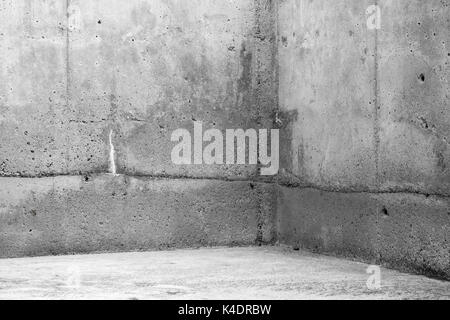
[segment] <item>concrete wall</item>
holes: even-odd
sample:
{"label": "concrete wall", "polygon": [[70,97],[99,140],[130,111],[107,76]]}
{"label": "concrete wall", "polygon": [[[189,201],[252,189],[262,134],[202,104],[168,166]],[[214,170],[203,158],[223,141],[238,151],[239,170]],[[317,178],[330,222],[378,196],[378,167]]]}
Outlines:
{"label": "concrete wall", "polygon": [[278,13],[279,53],[279,111],[284,139],[282,184],[297,187],[313,187],[324,192],[312,191],[298,188],[290,190],[282,188],[279,209],[281,241],[323,251],[383,262],[396,267],[426,271],[449,278],[450,252],[449,240],[450,212],[450,142],[449,73],[450,10],[448,1],[413,1],[407,0],[377,1],[381,11],[381,29],[368,29],[366,11],[375,1],[316,1],[286,0],[280,2]]}
{"label": "concrete wall", "polygon": [[0,8],[0,48],[2,56],[0,78],[0,114],[2,143],[0,147],[0,175],[5,176],[39,176],[101,172],[108,171],[109,133],[113,131],[112,141],[116,149],[118,172],[145,175],[215,177],[245,177],[255,172],[255,167],[228,168],[224,167],[176,166],[171,163],[168,145],[172,131],[178,128],[192,128],[192,120],[204,121],[204,128],[271,128],[273,109],[276,104],[275,51],[274,7],[261,0],[220,1],[135,0],[49,1],[22,0],[18,1],[3,1]]}
{"label": "concrete wall", "polygon": [[[275,8],[269,0],[211,0],[207,1],[159,0],[66,0],[13,0],[0,2],[0,253],[1,257],[42,254],[115,250],[149,249],[178,246],[253,244],[273,241],[273,227],[270,216],[275,212],[270,203],[275,203],[266,187],[232,180],[247,180],[258,172],[256,166],[174,166],[171,160],[171,133],[178,128],[193,129],[193,120],[202,121],[204,128],[271,128],[277,99],[275,23]],[[115,150],[114,158],[119,178],[107,175],[111,170],[111,143]],[[177,176],[196,179],[176,180]]]}
{"label": "concrete wall", "polygon": [[32,256],[37,255],[102,252],[159,249],[202,246],[251,245],[270,243],[274,236],[274,191],[271,185],[252,184],[245,182],[226,182],[214,180],[158,179],[100,175],[86,179],[82,177],[24,178],[3,178],[0,193],[0,257]]}
{"label": "concrete wall", "polygon": [[[449,118],[449,4],[445,1],[394,0],[377,2],[381,9],[381,30],[368,29],[366,9],[374,3],[368,0],[340,1],[264,0],[130,0],[75,0],[61,1],[13,0],[0,2],[0,257],[212,245],[242,245],[281,242],[322,252],[382,263],[399,268],[449,278],[449,227],[450,221]],[[203,121],[204,128],[281,128],[281,170],[275,184],[258,182],[258,166],[178,166],[172,165],[170,135],[176,128],[192,129],[193,120]],[[110,175],[113,158],[120,176]]]}
{"label": "concrete wall", "polygon": [[279,242],[291,245],[295,248],[302,248],[316,252],[342,256],[352,259],[361,260],[374,264],[379,264],[409,272],[419,273],[440,278],[450,279],[450,252],[449,248],[450,238],[450,202],[449,198],[402,193],[393,194],[389,193],[352,193],[330,192],[307,188],[303,189],[279,187],[278,196],[278,220]]}

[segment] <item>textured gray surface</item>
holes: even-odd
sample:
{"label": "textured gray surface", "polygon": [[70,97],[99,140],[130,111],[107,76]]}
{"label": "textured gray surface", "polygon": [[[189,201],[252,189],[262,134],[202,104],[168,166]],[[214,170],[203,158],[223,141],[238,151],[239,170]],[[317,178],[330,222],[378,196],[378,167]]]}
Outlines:
{"label": "textured gray surface", "polygon": [[[368,30],[366,10],[374,1],[288,0],[192,1],[170,0],[80,0],[56,1],[21,0],[0,2],[0,257],[217,245],[243,245],[274,242],[278,231],[281,242],[314,250],[384,263],[390,266],[449,278],[450,175],[449,150],[449,0],[419,0],[377,1],[381,9],[381,30]],[[204,121],[204,128],[271,128],[278,125],[281,130],[281,173],[277,180],[281,185],[311,187],[316,191],[283,187],[278,194],[274,185],[257,183],[257,166],[175,166],[170,162],[171,132],[179,128],[192,129],[192,120]],[[110,164],[110,132],[119,177],[107,175]],[[279,228],[273,223],[276,216],[280,220]]]}
{"label": "textured gray surface", "polygon": [[450,230],[449,199],[442,197],[406,194],[384,194],[328,192],[311,189],[296,189],[279,187],[278,211],[280,242],[319,252],[324,252],[379,263],[407,271],[417,272],[450,280]]}
{"label": "textured gray surface", "polygon": [[208,180],[131,178],[127,176],[100,175],[89,177],[63,177],[32,179],[3,178],[3,184],[0,190],[0,257],[10,257],[110,251],[140,250],[221,245],[247,245],[270,243],[275,240],[275,199],[272,185],[243,182],[232,182]]}
{"label": "textured gray surface", "polygon": [[277,103],[276,89],[277,80],[273,72],[276,63],[275,26],[274,6],[266,6],[266,0],[250,0],[230,1],[214,0],[189,2],[173,0],[167,1],[158,0],[40,1],[2,1],[0,9],[0,135],[3,139],[0,145],[0,176],[38,176],[103,172],[108,171],[109,133],[113,131],[113,143],[117,152],[118,171],[122,173],[148,175],[210,177],[244,177],[255,173],[255,166],[228,167],[224,166],[177,166],[171,163],[171,133],[178,128],[192,129],[192,119],[203,121],[205,129],[252,128],[270,128],[273,122],[272,115]]}
{"label": "textured gray surface", "polygon": [[65,299],[276,299],[450,299],[450,283],[402,273],[381,268],[381,288],[377,290],[369,290],[366,284],[369,276],[366,272],[369,265],[334,258],[273,247],[258,248],[220,248],[140,253],[129,253],[75,256],[10,259],[0,260],[0,299],[10,298]]}
{"label": "textured gray surface", "polygon": [[295,188],[281,188],[278,217],[281,221],[280,240],[295,246],[372,261],[379,261],[395,267],[450,278],[450,165],[449,50],[450,30],[449,25],[450,1],[431,0],[427,1],[414,0],[376,1],[381,11],[381,24],[378,30],[368,29],[366,9],[375,2],[367,0],[338,1],[320,0],[314,1],[286,0],[279,2],[278,19],[279,98],[280,120],[282,125],[281,184]]}
{"label": "textured gray surface", "polygon": [[279,14],[279,106],[283,120],[284,132],[283,164],[287,174],[311,185],[336,191],[389,191],[444,195],[450,196],[450,138],[449,77],[450,1],[435,0],[425,1],[418,0],[376,1],[381,11],[381,29],[368,29],[366,9],[375,2],[367,0],[336,1],[322,0],[313,1],[287,0],[280,1]]}

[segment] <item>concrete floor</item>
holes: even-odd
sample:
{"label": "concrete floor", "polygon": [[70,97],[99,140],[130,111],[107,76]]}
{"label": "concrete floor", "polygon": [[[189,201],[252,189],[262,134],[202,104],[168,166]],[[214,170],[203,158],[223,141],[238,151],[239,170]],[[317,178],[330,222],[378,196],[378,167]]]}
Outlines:
{"label": "concrete floor", "polygon": [[216,248],[154,252],[106,254],[10,259],[0,260],[0,299],[342,299],[450,299],[450,283],[381,268],[381,290],[369,290],[366,284],[369,276],[366,272],[368,265],[340,259],[291,250],[283,247],[251,247],[249,248]]}

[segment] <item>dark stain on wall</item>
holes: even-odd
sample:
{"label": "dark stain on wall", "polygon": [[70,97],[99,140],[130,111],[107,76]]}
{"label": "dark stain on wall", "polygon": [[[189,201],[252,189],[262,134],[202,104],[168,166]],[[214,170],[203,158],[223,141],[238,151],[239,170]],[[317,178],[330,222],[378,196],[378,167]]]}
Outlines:
{"label": "dark stain on wall", "polygon": [[[11,257],[64,254],[140,250],[154,250],[200,246],[251,245],[258,243],[273,243],[275,234],[273,212],[274,203],[272,186],[255,184],[256,188],[250,188],[247,182],[237,182],[181,180],[162,180],[156,181],[148,178],[104,177],[87,177],[74,184],[74,180],[61,188],[62,177],[55,189],[49,188],[48,192],[31,193],[16,205],[8,207],[8,214],[0,216],[0,257]],[[263,198],[257,195],[263,192]]]}

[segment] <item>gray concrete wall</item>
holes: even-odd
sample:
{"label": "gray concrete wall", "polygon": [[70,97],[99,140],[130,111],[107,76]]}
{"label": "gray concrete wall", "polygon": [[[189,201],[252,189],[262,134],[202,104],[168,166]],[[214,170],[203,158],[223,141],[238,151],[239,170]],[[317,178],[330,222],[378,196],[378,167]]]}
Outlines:
{"label": "gray concrete wall", "polygon": [[[229,0],[188,1],[176,0],[75,0],[61,1],[13,0],[0,2],[0,257],[103,251],[130,250],[209,245],[242,245],[280,242],[332,254],[337,254],[448,278],[450,208],[449,133],[449,4],[445,1],[377,1],[381,9],[381,30],[368,30],[366,10],[373,1]],[[281,128],[281,170],[275,184],[260,182],[257,166],[174,166],[171,161],[171,133],[180,127],[192,130],[193,120],[202,121],[205,128]],[[112,145],[116,151],[114,158],[119,176],[110,175]]]}
{"label": "gray concrete wall", "polygon": [[223,1],[132,0],[52,1],[21,0],[17,1],[3,1],[0,8],[0,48],[2,57],[0,77],[0,113],[2,142],[0,146],[0,175],[5,176],[39,176],[104,172],[108,170],[109,134],[113,130],[112,138],[117,154],[118,172],[137,175],[183,176],[229,178],[246,177],[256,172],[256,167],[230,168],[226,167],[176,166],[171,163],[169,144],[172,131],[178,128],[192,129],[194,119],[203,122],[205,128],[271,128],[273,109],[276,104],[276,80],[274,70],[276,49],[274,7],[261,0]]}
{"label": "gray concrete wall", "polygon": [[125,176],[114,176],[101,175],[86,179],[82,177],[24,178],[3,178],[0,190],[0,257],[9,257],[77,253],[108,252],[207,246],[252,245],[271,243],[274,237],[274,220],[275,202],[273,186],[240,182],[226,182],[214,180],[166,179],[136,178]]}
{"label": "gray concrete wall", "polygon": [[[420,270],[449,277],[450,253],[449,239],[450,213],[450,147],[449,68],[450,10],[448,1],[412,1],[408,0],[382,1],[316,1],[286,0],[280,2],[278,13],[279,53],[279,116],[283,130],[283,161],[282,184],[296,188],[289,190],[282,188],[278,215],[281,220],[280,233],[283,241],[331,253],[342,254],[387,263],[392,266]],[[366,9],[377,2],[381,10],[381,29],[368,29]],[[300,187],[312,187],[323,192],[306,190]]]}
{"label": "gray concrete wall", "polygon": [[291,245],[295,248],[307,249],[315,252],[341,256],[374,264],[379,264],[409,272],[419,273],[440,278],[450,279],[450,232],[449,213],[450,199],[441,197],[402,193],[393,194],[389,193],[376,194],[372,193],[348,193],[324,191],[308,188],[303,189],[280,187],[277,196],[279,214],[278,218],[279,242]]}
{"label": "gray concrete wall", "polygon": [[[171,133],[178,128],[193,129],[193,120],[202,121],[204,128],[271,128],[274,109],[277,102],[275,21],[275,8],[270,1],[254,0],[225,1],[139,0],[73,0],[61,1],[16,0],[0,2],[0,257],[114,250],[152,249],[183,246],[256,244],[273,241],[274,230],[270,215],[275,216],[274,201],[267,187],[245,182],[257,173],[257,166],[175,166],[171,160]],[[111,142],[114,148],[118,177],[111,176]]]}

